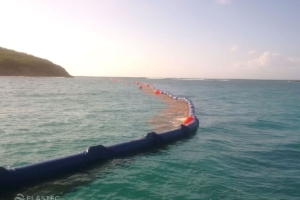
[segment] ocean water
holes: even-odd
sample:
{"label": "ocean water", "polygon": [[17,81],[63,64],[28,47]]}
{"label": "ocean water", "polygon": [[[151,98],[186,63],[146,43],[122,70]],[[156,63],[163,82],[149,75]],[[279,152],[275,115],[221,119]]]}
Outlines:
{"label": "ocean water", "polygon": [[300,199],[300,83],[287,81],[229,80],[177,79],[116,78],[123,81],[128,79],[129,83],[109,81],[105,78],[91,78],[77,77],[73,79],[58,78],[0,77],[0,166],[13,167],[45,160],[79,152],[90,146],[99,144],[108,145],[126,141],[142,136],[152,130],[147,120],[164,107],[163,103],[152,96],[143,94],[132,81],[147,82],[159,89],[168,91],[177,96],[184,96],[193,100],[200,123],[198,131],[190,138],[159,149],[124,158],[111,160],[75,174],[63,177],[0,196],[0,199],[14,199],[18,194],[34,198],[41,196],[57,196],[61,199],[266,199]]}

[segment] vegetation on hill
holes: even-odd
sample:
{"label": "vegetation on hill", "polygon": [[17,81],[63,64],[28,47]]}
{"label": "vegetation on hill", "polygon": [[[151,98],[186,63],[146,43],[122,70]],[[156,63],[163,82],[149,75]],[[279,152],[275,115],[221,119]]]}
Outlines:
{"label": "vegetation on hill", "polygon": [[72,77],[65,69],[60,66],[53,63],[48,60],[40,58],[24,53],[18,52],[4,48],[0,47],[0,76],[22,76],[45,77]]}

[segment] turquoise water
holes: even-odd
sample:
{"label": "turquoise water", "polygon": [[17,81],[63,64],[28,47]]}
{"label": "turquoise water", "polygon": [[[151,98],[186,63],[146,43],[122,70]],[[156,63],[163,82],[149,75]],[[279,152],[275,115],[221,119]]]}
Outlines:
{"label": "turquoise water", "polygon": [[[13,199],[18,193],[27,196],[59,196],[59,199],[300,199],[300,83],[284,81],[216,80],[146,79],[118,78],[118,80],[135,80],[152,84],[157,88],[168,91],[177,96],[185,96],[191,99],[195,106],[197,115],[200,120],[200,128],[193,137],[163,148],[125,158],[112,160],[81,172],[17,191],[2,198]],[[0,77],[0,104],[0,166],[17,166],[79,152],[89,146],[99,144],[108,145],[130,140],[141,136],[152,130],[147,120],[158,112],[164,106],[162,102],[152,96],[145,95],[132,83],[111,82],[103,78],[78,78],[71,79],[57,78]]]}

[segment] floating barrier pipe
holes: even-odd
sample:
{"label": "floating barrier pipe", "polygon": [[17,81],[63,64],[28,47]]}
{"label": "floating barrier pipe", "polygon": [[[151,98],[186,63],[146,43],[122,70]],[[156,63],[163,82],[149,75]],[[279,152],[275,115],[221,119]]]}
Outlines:
{"label": "floating barrier pipe", "polygon": [[[199,126],[199,121],[195,115],[195,109],[192,101],[186,98],[182,98],[176,97],[166,92],[160,91],[161,94],[167,94],[172,98],[178,100],[184,100],[189,105],[189,116],[193,116],[193,120],[189,123],[185,125],[182,124],[176,129],[159,133],[152,132],[141,138],[122,143],[117,144],[106,147],[102,145],[92,146],[81,152],[74,154],[37,163],[11,168],[0,167],[0,192],[6,190],[14,189],[20,187],[26,186],[35,182],[44,180],[68,173],[75,172],[88,166],[95,163],[122,156],[125,156],[159,146],[165,145],[186,137],[197,130]],[[156,89],[152,86],[148,85],[154,90]]]}

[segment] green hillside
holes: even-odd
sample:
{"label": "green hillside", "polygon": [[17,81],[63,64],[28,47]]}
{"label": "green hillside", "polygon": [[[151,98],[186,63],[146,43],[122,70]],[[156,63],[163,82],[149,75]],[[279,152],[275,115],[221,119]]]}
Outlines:
{"label": "green hillside", "polygon": [[53,63],[48,60],[40,58],[24,53],[18,52],[4,48],[0,47],[0,76],[21,76],[44,77],[72,77],[65,69],[60,66]]}

